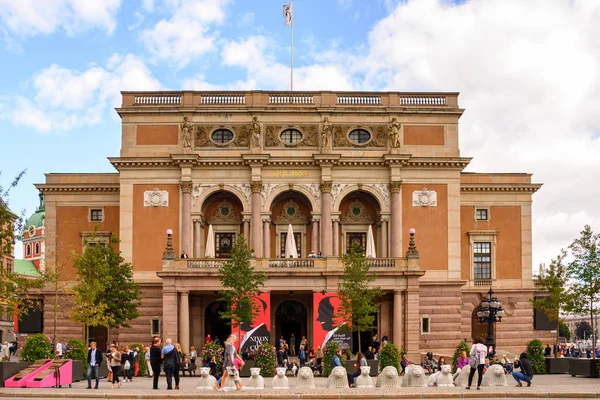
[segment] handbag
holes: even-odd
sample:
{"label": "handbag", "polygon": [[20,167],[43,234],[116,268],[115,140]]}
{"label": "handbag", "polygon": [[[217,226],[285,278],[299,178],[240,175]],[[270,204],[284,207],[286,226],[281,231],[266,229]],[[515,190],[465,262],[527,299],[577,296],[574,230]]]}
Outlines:
{"label": "handbag", "polygon": [[479,363],[479,352],[477,349],[474,354],[469,358],[469,366],[474,369],[478,367]]}
{"label": "handbag", "polygon": [[124,369],[127,370],[129,370],[131,368],[131,364],[130,364],[129,360],[127,360],[124,365]]}

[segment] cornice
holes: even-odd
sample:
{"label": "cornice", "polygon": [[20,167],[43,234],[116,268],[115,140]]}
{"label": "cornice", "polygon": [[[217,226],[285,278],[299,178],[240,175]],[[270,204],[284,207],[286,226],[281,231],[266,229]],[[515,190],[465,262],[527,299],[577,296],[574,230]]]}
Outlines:
{"label": "cornice", "polygon": [[129,158],[113,157],[109,157],[108,159],[115,169],[119,171],[122,169],[139,168],[173,167],[178,166],[178,164],[171,158],[151,158],[133,157]]}
{"label": "cornice", "polygon": [[461,192],[509,192],[528,193],[532,194],[538,191],[542,186],[542,184],[486,184],[488,183],[476,184],[471,183],[467,184],[461,184]]}
{"label": "cornice", "polygon": [[443,158],[425,158],[418,157],[414,158],[410,158],[406,164],[406,168],[433,168],[463,170],[466,168],[472,159],[472,158],[461,157]]}
{"label": "cornice", "polygon": [[120,189],[120,184],[77,184],[73,185],[59,184],[38,184],[34,186],[42,193],[56,193],[63,192],[61,193],[70,192],[97,192],[114,193],[118,193]]}

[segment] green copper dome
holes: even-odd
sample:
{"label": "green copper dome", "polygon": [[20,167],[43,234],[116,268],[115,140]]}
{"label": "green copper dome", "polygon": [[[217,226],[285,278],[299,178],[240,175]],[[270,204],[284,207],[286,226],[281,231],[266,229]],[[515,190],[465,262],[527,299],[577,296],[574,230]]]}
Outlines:
{"label": "green copper dome", "polygon": [[34,214],[29,217],[26,221],[25,225],[25,229],[28,229],[32,224],[37,228],[45,225],[45,209],[44,198],[43,194],[40,194],[40,205]]}

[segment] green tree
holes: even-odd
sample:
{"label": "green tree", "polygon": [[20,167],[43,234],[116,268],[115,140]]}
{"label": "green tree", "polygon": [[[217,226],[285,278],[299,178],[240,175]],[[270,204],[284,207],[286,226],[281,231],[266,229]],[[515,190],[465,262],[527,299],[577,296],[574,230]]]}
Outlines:
{"label": "green tree", "polygon": [[126,263],[114,246],[118,243],[117,237],[112,236],[110,245],[85,241],[83,254],[75,256],[74,265],[77,271],[78,283],[73,287],[74,305],[70,316],[71,320],[85,324],[85,341],[88,342],[88,326],[102,326],[107,328],[109,335],[111,327],[129,327],[127,322],[140,316],[137,310],[141,303],[140,299],[141,293],[140,287],[133,279],[133,270],[130,263]]}
{"label": "green tree", "polygon": [[[569,300],[570,293],[566,285],[569,279],[567,267],[564,263],[567,253],[563,248],[560,253],[556,258],[551,261],[549,269],[545,271],[538,277],[538,281],[542,290],[548,294],[542,297],[537,297],[529,300],[533,307],[544,312],[549,320],[558,322],[560,313]],[[556,329],[555,348],[558,348],[560,330]],[[553,354],[557,358],[557,351]]]}
{"label": "green tree", "polygon": [[566,338],[567,340],[570,339],[571,335],[571,333],[568,327],[564,321],[560,321],[559,324],[559,336],[562,337]]}
{"label": "green tree", "polygon": [[527,351],[528,357],[531,363],[533,370],[535,374],[544,374],[547,372],[544,354],[544,348],[542,342],[538,339],[534,339],[527,343]]}
{"label": "green tree", "polygon": [[370,272],[370,265],[361,246],[357,243],[353,243],[349,254],[344,255],[343,259],[344,267],[344,272],[338,285],[338,295],[340,299],[340,303],[337,317],[341,318],[346,321],[351,321],[352,330],[358,332],[358,339],[359,347],[361,342],[360,337],[361,331],[369,330],[374,327],[375,319],[378,309],[378,299],[382,296],[383,292],[379,287],[371,287],[368,285],[376,279],[375,275]]}
{"label": "green tree", "polygon": [[242,321],[252,321],[259,311],[259,307],[254,301],[254,296],[258,295],[260,291],[259,287],[263,285],[266,279],[266,275],[262,272],[255,270],[250,261],[251,257],[251,252],[242,234],[237,237],[231,252],[231,258],[222,265],[219,270],[219,279],[224,289],[220,291],[221,297],[220,299],[226,303],[226,311],[220,313],[221,318],[225,319],[234,328],[238,327],[238,339],[241,332],[241,327],[240,325]]}
{"label": "green tree", "polygon": [[577,323],[576,324],[576,337],[580,339],[589,339],[591,336],[593,331],[591,325],[586,321],[582,321]]}
{"label": "green tree", "polygon": [[39,302],[32,295],[34,293],[33,289],[41,288],[45,281],[41,278],[25,277],[14,272],[14,268],[4,268],[3,262],[5,254],[12,257],[16,240],[19,239],[23,229],[23,218],[26,211],[22,211],[20,215],[13,213],[9,208],[9,199],[11,190],[15,188],[26,173],[26,170],[22,170],[16,177],[6,188],[0,185],[0,314],[15,315],[19,318],[30,310],[39,307]]}
{"label": "green tree", "polygon": [[[565,307],[567,311],[571,313],[590,316],[592,333],[595,331],[594,322],[594,317],[599,311],[598,306],[600,303],[600,235],[594,233],[589,225],[585,225],[584,229],[580,234],[581,236],[572,243],[569,247],[572,253],[572,261],[568,264],[567,268],[572,280],[571,281],[570,294],[568,303]],[[591,348],[596,349],[596,338],[594,334]],[[592,352],[594,360],[596,357],[595,352]]]}

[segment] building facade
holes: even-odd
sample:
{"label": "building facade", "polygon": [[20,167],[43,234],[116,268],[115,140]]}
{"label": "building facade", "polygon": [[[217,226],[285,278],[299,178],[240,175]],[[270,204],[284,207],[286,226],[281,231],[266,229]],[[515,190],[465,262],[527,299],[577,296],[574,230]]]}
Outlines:
{"label": "building facade", "polygon": [[[457,93],[216,92],[123,92],[123,104],[117,110],[122,120],[122,145],[119,157],[109,158],[117,172],[104,174],[46,174],[46,182],[36,186],[46,197],[46,252],[57,254],[46,266],[68,258],[71,251],[82,251],[84,238],[106,243],[113,232],[119,235],[121,256],[133,264],[135,279],[144,286],[142,316],[131,323],[131,327],[110,333],[122,342],[147,342],[154,333],[179,340],[186,349],[191,345],[200,347],[206,334],[225,336],[231,329],[218,319],[218,267],[228,256],[236,236],[243,234],[254,251],[253,265],[269,275],[260,298],[271,343],[281,336],[306,336],[312,346],[322,345],[321,338],[333,333],[333,325],[322,316],[337,307],[335,294],[343,267],[341,258],[355,241],[365,247],[370,226],[377,256],[369,261],[377,277],[375,284],[385,290],[372,334],[384,334],[414,357],[425,351],[450,353],[461,339],[487,335],[487,326],[478,322],[475,311],[491,284],[507,312],[496,328],[497,347],[517,352],[533,337],[552,337],[549,331],[534,331],[532,309],[528,301],[536,292],[532,274],[532,196],[541,185],[532,183],[530,174],[483,174],[462,172],[472,159],[460,156],[458,123],[463,111],[459,106]],[[293,260],[282,258],[290,225],[300,258]],[[168,229],[172,230],[173,249],[178,258],[163,257]],[[60,327],[62,335],[79,335],[82,327],[67,322]],[[205,258],[209,230],[215,247],[215,258]],[[65,280],[74,277],[73,267],[66,260]],[[323,258],[307,258],[311,251],[322,253]],[[412,244],[409,230],[417,230]]]}

